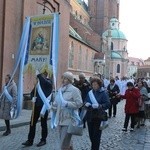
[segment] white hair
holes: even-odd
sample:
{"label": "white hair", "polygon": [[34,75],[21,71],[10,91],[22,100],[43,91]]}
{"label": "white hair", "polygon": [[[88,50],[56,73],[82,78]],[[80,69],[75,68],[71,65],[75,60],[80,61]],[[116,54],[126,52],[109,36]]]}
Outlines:
{"label": "white hair", "polygon": [[73,82],[73,74],[70,72],[66,72],[62,74],[62,77],[66,78],[70,81]]}
{"label": "white hair", "polygon": [[80,73],[79,76],[80,77],[86,77],[84,73]]}

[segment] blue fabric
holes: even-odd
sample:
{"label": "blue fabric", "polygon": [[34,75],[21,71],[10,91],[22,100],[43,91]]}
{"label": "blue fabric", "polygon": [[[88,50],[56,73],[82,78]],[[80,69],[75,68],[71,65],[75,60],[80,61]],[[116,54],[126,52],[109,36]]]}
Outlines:
{"label": "blue fabric", "polygon": [[58,56],[59,42],[59,13],[54,13],[54,22],[53,33],[52,48],[52,62],[49,63],[53,65],[53,73],[54,83],[55,93],[56,91],[56,82],[58,67]]}
{"label": "blue fabric", "polygon": [[[46,98],[51,94],[52,90],[52,81],[51,80],[47,78],[43,78],[41,74],[37,75],[38,78],[40,83],[41,88]],[[35,105],[38,106],[43,106],[43,102],[37,90],[36,93],[36,97],[37,97]],[[34,88],[31,93],[31,100],[33,96],[34,98]]]}
{"label": "blue fabric", "polygon": [[[93,94],[94,94],[95,98],[100,105],[101,105],[104,110],[105,108],[105,110],[109,108],[111,104],[109,98],[108,93],[103,89],[105,88],[101,88],[97,90],[95,91],[96,90],[92,90]],[[93,106],[89,106],[85,117],[85,120],[90,121],[91,121],[91,117],[90,119],[91,114],[91,110],[94,109],[91,107]],[[85,99],[85,100],[84,104],[88,102],[91,103],[91,105],[93,105],[92,104],[91,100],[90,99],[89,94],[88,94]]]}

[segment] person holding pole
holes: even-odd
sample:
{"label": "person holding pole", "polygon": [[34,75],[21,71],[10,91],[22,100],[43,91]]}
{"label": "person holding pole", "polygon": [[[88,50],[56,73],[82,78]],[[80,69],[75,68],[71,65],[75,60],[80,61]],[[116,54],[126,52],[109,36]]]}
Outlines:
{"label": "person holding pole", "polygon": [[[45,72],[40,74],[39,71],[36,71],[36,76],[37,76],[39,83],[38,81],[41,91],[39,89],[37,84],[36,88],[33,89],[31,93],[32,103],[33,101],[33,107],[31,117],[30,125],[29,129],[28,140],[25,142],[21,144],[27,146],[31,146],[33,145],[34,137],[35,137],[36,125],[39,118],[42,110],[43,110],[43,106],[45,106],[45,101],[48,101],[48,98],[52,91],[52,80],[47,78],[48,73],[45,70]],[[48,110],[45,110],[45,114],[42,116],[41,117],[41,125],[42,129],[41,136],[42,136],[40,141],[37,145],[38,147],[42,146],[46,144],[46,140],[48,132],[47,125]],[[44,96],[45,98],[45,99],[43,98]]]}

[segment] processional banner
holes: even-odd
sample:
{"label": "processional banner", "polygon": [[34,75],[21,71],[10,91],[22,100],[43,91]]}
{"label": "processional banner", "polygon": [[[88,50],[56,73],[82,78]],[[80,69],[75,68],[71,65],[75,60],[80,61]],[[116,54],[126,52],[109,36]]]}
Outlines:
{"label": "processional banner", "polygon": [[[53,74],[54,85],[56,89],[56,82],[58,63],[58,48],[59,23],[59,13],[53,13],[55,14],[51,14],[35,16],[27,17],[24,26],[19,46],[16,60],[11,77],[10,82],[14,76],[18,69],[19,70],[18,85],[18,93],[17,108],[16,113],[14,118],[18,118],[20,114],[22,109],[23,99],[23,73],[27,73],[25,72],[28,71],[28,68],[32,69],[33,71],[37,70],[41,73],[43,72],[41,71],[46,71],[50,74]],[[47,108],[47,103],[44,102],[43,113],[44,113]],[[4,93],[4,91],[1,95],[1,97]],[[42,96],[42,91],[40,91]]]}
{"label": "processional banner", "polygon": [[37,70],[41,72],[46,71],[50,74],[55,74],[54,77],[56,74],[57,70],[58,56],[58,30],[59,32],[58,25],[58,15],[57,13],[55,14],[43,15],[39,16],[35,16],[30,18],[29,37],[28,41],[26,58],[25,63],[25,73],[29,68],[32,69],[33,71]]}

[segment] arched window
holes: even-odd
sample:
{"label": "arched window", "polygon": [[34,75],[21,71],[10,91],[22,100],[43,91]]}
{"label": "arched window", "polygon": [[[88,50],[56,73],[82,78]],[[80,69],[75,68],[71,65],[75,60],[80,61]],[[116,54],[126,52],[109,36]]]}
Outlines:
{"label": "arched window", "polygon": [[117,73],[120,73],[120,64],[117,64]]}
{"label": "arched window", "polygon": [[82,15],[80,15],[80,20],[82,20]]}
{"label": "arched window", "polygon": [[69,51],[69,68],[73,68],[74,60],[74,44],[72,40],[71,45]]}
{"label": "arched window", "polygon": [[79,49],[78,58],[78,69],[82,69],[82,49],[80,45]]}
{"label": "arched window", "polygon": [[111,44],[111,50],[114,50],[114,45],[112,41]]}
{"label": "arched window", "polygon": [[76,12],[75,10],[75,15],[78,16],[77,10]]}

